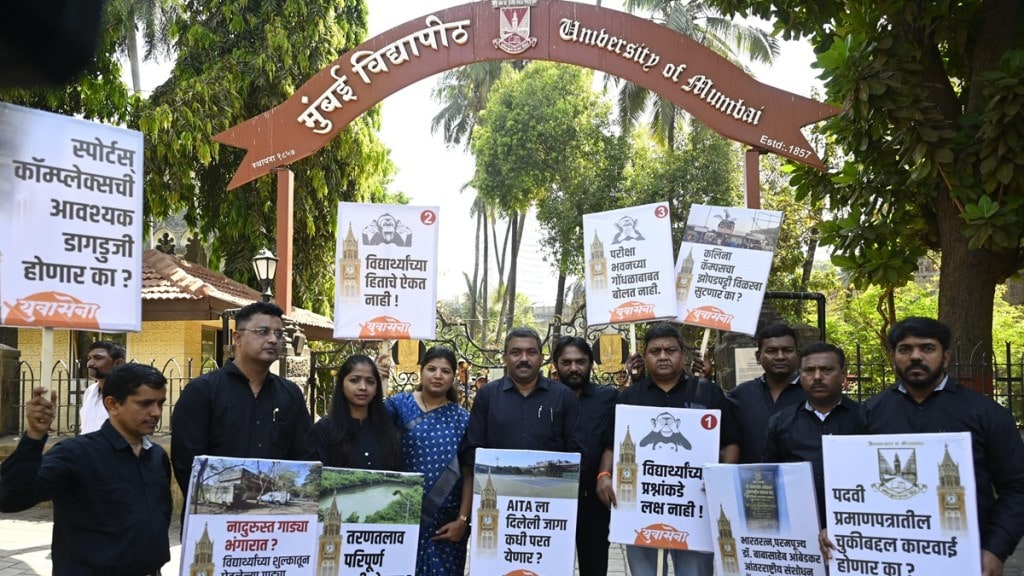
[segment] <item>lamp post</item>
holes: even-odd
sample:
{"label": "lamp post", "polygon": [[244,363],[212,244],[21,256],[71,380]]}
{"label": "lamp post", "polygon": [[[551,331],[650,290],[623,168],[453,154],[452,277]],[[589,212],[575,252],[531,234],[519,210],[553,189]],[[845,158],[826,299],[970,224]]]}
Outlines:
{"label": "lamp post", "polygon": [[262,302],[270,302],[272,295],[270,287],[274,281],[277,269],[278,258],[266,248],[263,248],[257,255],[252,258],[252,265],[257,278],[263,288],[262,297]]}

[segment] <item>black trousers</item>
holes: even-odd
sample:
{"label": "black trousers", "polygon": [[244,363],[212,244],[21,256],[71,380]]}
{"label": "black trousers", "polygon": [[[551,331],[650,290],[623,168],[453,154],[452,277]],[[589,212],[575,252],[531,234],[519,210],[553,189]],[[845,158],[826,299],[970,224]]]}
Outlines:
{"label": "black trousers", "polygon": [[577,559],[581,576],[607,576],[608,564],[610,510],[602,503],[593,491],[582,491],[578,503],[578,511],[576,537]]}

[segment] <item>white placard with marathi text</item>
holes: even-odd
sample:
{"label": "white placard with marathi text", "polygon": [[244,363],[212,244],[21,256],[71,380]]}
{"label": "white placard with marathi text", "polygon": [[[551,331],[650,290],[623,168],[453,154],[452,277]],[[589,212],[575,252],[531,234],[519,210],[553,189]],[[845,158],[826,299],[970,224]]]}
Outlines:
{"label": "white placard with marathi text", "polygon": [[755,332],[782,223],[783,212],[727,207],[696,205],[691,207],[675,268],[678,320],[687,324],[722,330],[751,334]]}
{"label": "white placard with marathi text", "polygon": [[818,541],[819,530],[812,470],[809,462],[780,464],[709,465],[703,469],[714,542],[716,572],[721,575],[742,574],[792,574],[800,576],[825,576],[825,568]]}
{"label": "white placard with marathi text", "polygon": [[140,132],[31,109],[0,103],[0,324],[113,332],[141,330],[141,275],[143,200],[143,137]]}
{"label": "white placard with marathi text", "polygon": [[436,335],[435,319],[436,315],[438,224],[439,208],[432,207],[351,203],[341,202],[338,209],[338,231],[336,257],[335,326],[333,336],[338,339],[384,340],[389,339],[434,339]]}
{"label": "white placard with marathi text", "polygon": [[612,508],[609,541],[655,548],[706,551],[712,551],[712,544],[706,494],[703,489],[703,466],[718,462],[721,419],[720,410],[692,409],[617,405],[615,418],[613,484],[618,506]]}
{"label": "white placard with marathi text", "polygon": [[316,553],[318,480],[321,470],[321,463],[197,456],[194,462],[186,502],[185,528],[182,540],[180,576],[273,572],[282,576],[311,576],[317,573]]}
{"label": "white placard with marathi text", "polygon": [[470,543],[470,574],[477,576],[509,575],[518,576],[559,576],[573,573],[580,459],[579,453],[485,449],[481,448],[476,451],[474,472],[473,527]]}
{"label": "white placard with marathi text", "polygon": [[587,322],[592,325],[628,323],[676,317],[676,300],[672,288],[673,271],[670,209],[667,202],[663,202],[591,214],[583,215],[585,262],[585,286],[587,302]]}
{"label": "white placard with marathi text", "polygon": [[970,432],[953,433],[843,436],[823,436],[823,448],[825,479],[826,521],[829,535],[836,548],[829,570],[831,574],[914,576],[940,574],[978,574],[981,566],[980,543],[972,446]]}

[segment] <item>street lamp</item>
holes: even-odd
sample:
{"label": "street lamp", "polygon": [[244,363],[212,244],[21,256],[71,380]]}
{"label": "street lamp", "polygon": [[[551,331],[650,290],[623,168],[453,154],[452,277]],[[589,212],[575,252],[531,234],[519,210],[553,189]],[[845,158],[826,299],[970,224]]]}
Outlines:
{"label": "street lamp", "polygon": [[278,258],[266,248],[263,248],[257,255],[252,258],[252,265],[256,275],[263,289],[262,298],[262,302],[270,302],[272,295],[270,288],[275,278]]}

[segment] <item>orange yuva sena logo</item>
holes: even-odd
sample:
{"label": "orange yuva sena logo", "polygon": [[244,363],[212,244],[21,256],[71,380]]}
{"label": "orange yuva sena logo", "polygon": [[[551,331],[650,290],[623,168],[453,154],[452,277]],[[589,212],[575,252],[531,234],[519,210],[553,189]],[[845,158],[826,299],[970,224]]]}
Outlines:
{"label": "orange yuva sena logo", "polygon": [[406,339],[410,337],[411,324],[389,316],[380,316],[360,324],[360,333],[359,338],[364,339]]}
{"label": "orange yuva sena logo", "polygon": [[614,323],[638,321],[655,318],[655,308],[654,304],[649,304],[638,301],[628,301],[611,310],[610,322]]}
{"label": "orange yuva sena logo", "polygon": [[668,524],[660,523],[656,523],[641,529],[636,530],[636,536],[634,544],[639,546],[661,548],[683,550],[688,550],[687,537],[688,539],[688,532],[681,531]]}
{"label": "orange yuva sena logo", "polygon": [[99,330],[98,312],[101,306],[93,303],[86,303],[68,294],[49,291],[36,293],[16,300],[14,304],[7,302],[2,303],[7,310],[2,321],[4,325],[86,329]]}
{"label": "orange yuva sena logo", "polygon": [[505,576],[539,576],[537,573],[530,570],[524,569],[518,569],[513,571],[506,574]]}
{"label": "orange yuva sena logo", "polygon": [[694,324],[710,328],[722,330],[731,331],[731,326],[734,316],[725,312],[721,309],[714,306],[707,305],[690,310],[686,318],[685,323],[690,324]]}

